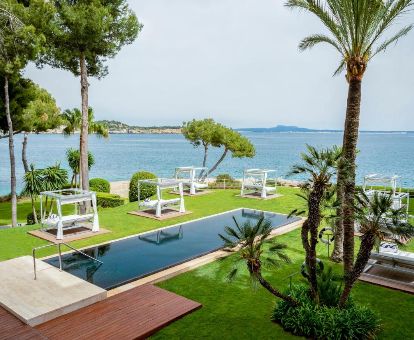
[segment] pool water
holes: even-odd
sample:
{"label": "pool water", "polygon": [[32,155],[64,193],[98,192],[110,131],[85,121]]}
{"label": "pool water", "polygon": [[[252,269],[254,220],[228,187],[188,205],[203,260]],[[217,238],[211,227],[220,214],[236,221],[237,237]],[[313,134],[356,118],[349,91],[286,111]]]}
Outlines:
{"label": "pool water", "polygon": [[[121,285],[217,250],[223,247],[223,242],[218,235],[224,232],[225,226],[234,226],[233,215],[240,224],[250,219],[253,223],[263,216],[270,221],[273,227],[277,228],[300,219],[294,217],[288,218],[284,215],[248,209],[235,210],[169,227],[83,250],[87,254],[104,262],[101,264],[78,253],[66,254],[62,256],[63,270],[98,286],[105,289],[111,289]],[[58,256],[45,260],[49,264],[59,267]]]}

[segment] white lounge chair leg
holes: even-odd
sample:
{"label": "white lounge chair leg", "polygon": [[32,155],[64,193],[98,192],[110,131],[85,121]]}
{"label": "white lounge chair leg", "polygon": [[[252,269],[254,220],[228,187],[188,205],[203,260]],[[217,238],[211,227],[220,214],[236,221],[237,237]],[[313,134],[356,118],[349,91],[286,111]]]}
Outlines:
{"label": "white lounge chair leg", "polygon": [[267,193],[265,188],[264,187],[261,194],[261,198],[266,199],[267,197]]}
{"label": "white lounge chair leg", "polygon": [[190,190],[190,195],[195,195],[196,193],[196,191],[194,183],[191,183]]}
{"label": "white lounge chair leg", "polygon": [[161,217],[161,204],[157,204],[156,209],[156,214],[155,216],[159,218]]}
{"label": "white lounge chair leg", "polygon": [[93,223],[92,231],[95,232],[99,232],[99,219],[98,214],[94,214]]}
{"label": "white lounge chair leg", "polygon": [[184,213],[185,211],[185,206],[184,201],[182,198],[180,201],[180,206],[179,211],[180,213]]}
{"label": "white lounge chair leg", "polygon": [[61,220],[60,219],[57,225],[57,232],[56,239],[58,240],[62,240],[63,238],[63,224]]}

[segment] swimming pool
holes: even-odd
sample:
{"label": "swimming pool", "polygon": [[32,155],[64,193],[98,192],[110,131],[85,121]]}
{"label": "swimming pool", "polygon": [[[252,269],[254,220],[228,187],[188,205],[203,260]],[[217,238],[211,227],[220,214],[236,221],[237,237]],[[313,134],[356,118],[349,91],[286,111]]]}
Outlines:
{"label": "swimming pool", "polygon": [[[233,215],[239,223],[249,220],[253,222],[263,216],[271,222],[273,227],[277,228],[299,220],[297,217],[288,218],[284,215],[248,209],[238,209],[219,214],[157,230],[83,250],[87,254],[100,260],[103,265],[78,253],[70,253],[62,256],[63,270],[105,289],[111,289],[170,267],[223,248],[223,242],[217,234],[224,232],[224,226],[234,226]],[[57,256],[44,261],[59,268],[59,260]]]}

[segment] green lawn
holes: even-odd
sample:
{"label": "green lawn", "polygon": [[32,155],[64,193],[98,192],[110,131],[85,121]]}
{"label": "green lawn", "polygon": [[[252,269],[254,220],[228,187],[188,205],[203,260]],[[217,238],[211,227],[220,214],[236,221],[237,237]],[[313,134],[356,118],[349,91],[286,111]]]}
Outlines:
{"label": "green lawn", "polygon": [[[159,286],[202,303],[203,308],[176,322],[156,334],[153,338],[183,339],[187,338],[256,339],[273,338],[285,339],[296,338],[287,333],[278,325],[270,322],[270,315],[275,302],[272,296],[260,287],[252,288],[246,270],[232,283],[226,282],[226,275],[232,266],[233,261],[231,257],[223,261],[217,261],[163,282]],[[125,214],[136,208],[136,202],[119,208],[100,210],[101,226],[111,230],[110,234],[102,235],[76,243],[75,246],[85,246],[157,228],[240,207],[248,207],[286,213],[303,204],[295,194],[298,189],[286,188],[279,188],[283,196],[274,200],[262,201],[237,197],[237,191],[217,191],[205,196],[186,198],[186,208],[194,213],[172,220],[160,222]],[[384,331],[380,334],[380,339],[410,339],[414,333],[414,326],[411,316],[414,306],[414,296],[359,282],[354,291],[354,296],[359,302],[371,306],[381,316]],[[297,273],[304,257],[304,253],[300,243],[299,229],[276,239],[288,245],[288,252],[293,262],[271,272],[265,272],[265,276],[274,284],[281,288],[286,288],[289,284],[289,275]],[[34,227],[0,230],[0,261],[18,256],[30,254],[33,246],[42,244],[43,242],[27,235],[26,232]],[[319,256],[327,263],[325,246],[319,244]],[[300,274],[293,276],[293,282],[302,281]],[[7,208],[3,202],[0,206],[0,212],[7,212]],[[406,249],[414,251],[414,242],[410,242]],[[39,255],[51,254],[51,248]],[[30,210],[30,206],[24,203],[23,208]],[[335,265],[335,269],[340,271],[340,265]]]}
{"label": "green lawn", "polygon": [[[237,197],[238,191],[230,190],[217,190],[210,194],[196,197],[186,197],[185,201],[187,210],[193,213],[182,217],[164,221],[158,221],[132,215],[128,215],[127,212],[137,209],[137,203],[129,203],[121,207],[113,208],[101,209],[99,213],[101,227],[109,229],[110,233],[73,243],[77,248],[127,236],[193,219],[226,211],[239,207],[248,207],[279,212],[288,213],[302,203],[300,199],[295,195],[298,189],[288,188],[279,188],[284,197],[274,200],[263,201],[252,199],[246,199]],[[19,256],[31,254],[32,247],[46,243],[28,235],[27,231],[39,228],[36,226],[29,226],[12,229],[0,230],[0,260],[10,259]],[[0,203],[0,216],[2,216],[1,224],[6,224],[10,223],[10,203]],[[26,216],[31,210],[30,202],[20,202],[18,207],[19,217],[19,221],[25,221]],[[52,254],[54,249],[48,248],[39,252],[39,256]]]}

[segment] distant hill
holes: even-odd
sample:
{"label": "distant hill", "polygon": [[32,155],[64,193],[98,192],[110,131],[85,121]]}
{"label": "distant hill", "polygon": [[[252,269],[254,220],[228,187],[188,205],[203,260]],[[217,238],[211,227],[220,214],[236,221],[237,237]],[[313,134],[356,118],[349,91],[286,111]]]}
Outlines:
{"label": "distant hill", "polygon": [[[277,126],[269,128],[243,128],[237,129],[238,131],[259,132],[278,132],[282,133],[307,132],[342,132],[342,130],[319,129],[311,129],[294,126],[284,125],[277,125]],[[413,133],[413,131],[359,131],[362,133]]]}

